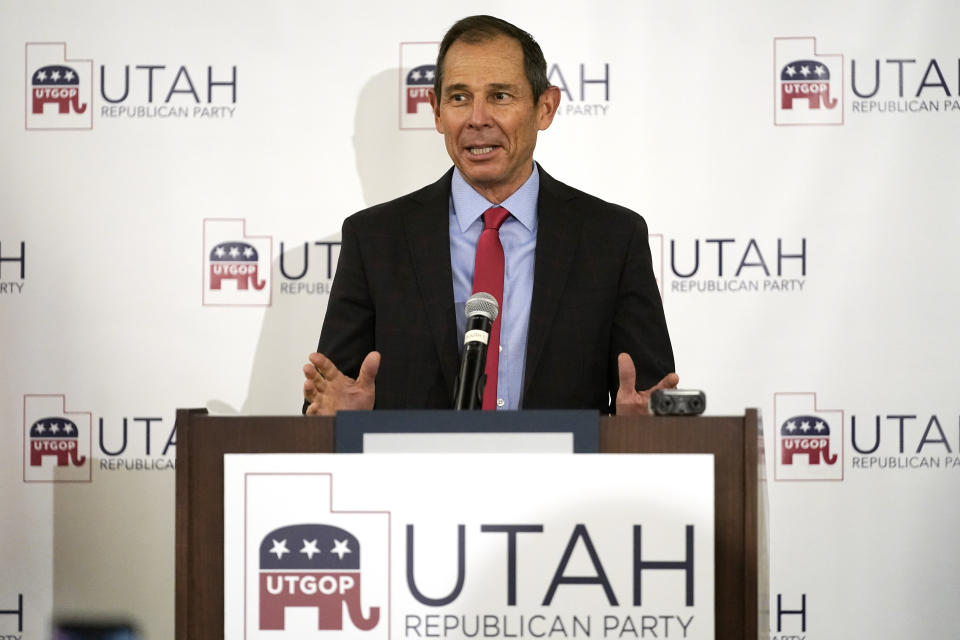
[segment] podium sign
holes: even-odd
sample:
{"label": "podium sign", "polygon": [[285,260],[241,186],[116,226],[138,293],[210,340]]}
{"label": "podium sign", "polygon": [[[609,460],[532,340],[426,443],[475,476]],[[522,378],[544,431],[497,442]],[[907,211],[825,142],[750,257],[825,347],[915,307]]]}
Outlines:
{"label": "podium sign", "polygon": [[224,456],[224,636],[230,638],[505,638],[550,637],[607,638],[640,637],[714,639],[714,458],[703,454],[443,454],[264,454]]}

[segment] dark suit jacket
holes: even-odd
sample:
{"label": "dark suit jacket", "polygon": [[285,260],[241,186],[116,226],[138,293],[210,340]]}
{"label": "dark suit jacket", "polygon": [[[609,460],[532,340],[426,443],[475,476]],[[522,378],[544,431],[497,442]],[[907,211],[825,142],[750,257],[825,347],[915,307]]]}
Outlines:
{"label": "dark suit jacket", "polygon": [[[627,351],[637,367],[637,389],[647,389],[675,368],[660,297],[652,270],[646,224],[638,214],[589,195],[554,180],[541,169],[533,292],[521,408],[592,408],[611,413],[618,386],[616,354]],[[341,253],[318,346],[347,376],[356,377],[363,359],[372,349],[382,352],[381,366],[376,381],[376,408],[451,408],[459,357],[449,242],[449,204],[452,169],[437,182],[398,199],[364,210],[344,220]]]}

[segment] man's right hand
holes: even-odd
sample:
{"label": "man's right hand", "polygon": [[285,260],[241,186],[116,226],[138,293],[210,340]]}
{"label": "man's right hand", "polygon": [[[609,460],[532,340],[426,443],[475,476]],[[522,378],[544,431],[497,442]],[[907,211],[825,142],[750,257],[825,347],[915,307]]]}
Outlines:
{"label": "man's right hand", "polygon": [[360,371],[356,380],[345,375],[323,354],[313,353],[308,356],[309,363],[302,368],[306,379],[303,387],[304,397],[309,404],[305,415],[332,415],[341,410],[373,410],[375,398],[375,380],[380,364],[380,354],[376,350],[368,354],[361,365]]}

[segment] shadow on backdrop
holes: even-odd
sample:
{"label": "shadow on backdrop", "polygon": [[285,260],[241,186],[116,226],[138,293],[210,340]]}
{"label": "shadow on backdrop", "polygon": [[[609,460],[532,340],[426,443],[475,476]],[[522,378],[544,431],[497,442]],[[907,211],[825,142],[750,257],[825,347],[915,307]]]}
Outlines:
{"label": "shadow on backdrop", "polygon": [[[315,349],[326,310],[329,288],[339,251],[340,232],[317,239],[305,228],[302,243],[284,248],[272,265],[273,283],[272,305],[265,312],[254,360],[246,399],[239,412],[243,414],[298,414],[302,401],[302,367],[309,353]],[[400,84],[399,69],[391,68],[376,74],[363,86],[357,100],[353,139],[356,168],[361,183],[363,202],[342,213],[342,219],[358,210],[396,198],[437,180],[451,166],[441,136],[434,130],[403,130],[399,129]],[[211,413],[238,413],[224,401],[213,399],[206,404]],[[299,293],[282,293],[279,285],[302,273],[297,282],[304,283]],[[330,178],[317,174],[317,185],[329,190],[337,185],[324,184]],[[332,251],[332,269],[328,271],[328,251]],[[420,104],[420,110],[429,110],[429,104]]]}

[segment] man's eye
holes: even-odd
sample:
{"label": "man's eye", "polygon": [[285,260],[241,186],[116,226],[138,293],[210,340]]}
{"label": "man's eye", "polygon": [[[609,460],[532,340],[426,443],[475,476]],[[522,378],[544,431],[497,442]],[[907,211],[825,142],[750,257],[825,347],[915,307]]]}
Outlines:
{"label": "man's eye", "polygon": [[466,96],[462,94],[455,94],[450,97],[451,102],[462,102],[466,100]]}
{"label": "man's eye", "polygon": [[497,92],[495,95],[495,99],[499,101],[502,101],[508,99],[509,95],[507,93],[503,92]]}

